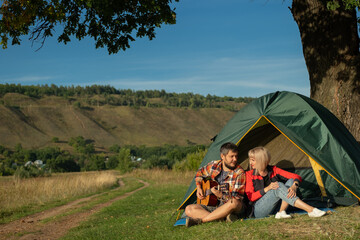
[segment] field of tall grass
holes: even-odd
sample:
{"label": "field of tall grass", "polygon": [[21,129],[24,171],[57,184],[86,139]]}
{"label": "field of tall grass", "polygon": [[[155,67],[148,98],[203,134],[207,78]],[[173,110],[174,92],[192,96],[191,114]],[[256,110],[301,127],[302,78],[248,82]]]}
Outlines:
{"label": "field of tall grass", "polygon": [[13,177],[0,177],[0,216],[5,216],[22,209],[30,208],[36,206],[42,206],[50,203],[59,202],[99,192],[117,186],[118,178],[118,172],[114,171],[104,171],[102,172],[92,172],[70,173],[54,174],[50,177],[46,177],[26,179],[17,179]]}

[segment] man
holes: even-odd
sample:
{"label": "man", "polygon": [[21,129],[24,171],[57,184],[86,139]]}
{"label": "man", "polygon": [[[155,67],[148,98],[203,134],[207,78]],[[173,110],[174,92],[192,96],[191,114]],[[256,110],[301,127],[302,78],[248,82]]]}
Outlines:
{"label": "man", "polygon": [[216,187],[211,188],[211,192],[221,201],[217,207],[212,206],[207,206],[199,204],[194,204],[188,205],[185,209],[185,214],[187,215],[186,224],[187,227],[202,223],[218,220],[225,219],[228,221],[233,221],[239,215],[244,212],[244,208],[243,199],[245,191],[245,179],[246,179],[244,171],[238,163],[238,147],[234,144],[229,142],[222,145],[220,149],[220,154],[221,160],[213,161],[198,170],[195,177],[195,180],[197,188],[197,197],[204,200],[205,196],[201,186],[203,179],[210,178],[216,181],[220,185],[228,185],[228,191],[224,192],[217,190]]}

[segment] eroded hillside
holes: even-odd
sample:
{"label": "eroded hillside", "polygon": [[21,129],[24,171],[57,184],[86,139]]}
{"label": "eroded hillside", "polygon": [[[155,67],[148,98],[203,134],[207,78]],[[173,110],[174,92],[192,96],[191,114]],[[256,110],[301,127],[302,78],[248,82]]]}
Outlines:
{"label": "eroded hillside", "polygon": [[[2,99],[0,106],[0,146],[12,147],[19,143],[26,148],[35,148],[47,146],[61,145],[66,146],[68,141],[71,137],[80,136],[94,140],[96,148],[107,148],[114,144],[124,145],[129,144],[153,146],[167,144],[185,145],[190,142],[198,144],[209,144],[212,137],[218,133],[234,113],[223,108],[202,108],[198,109],[176,108],[162,108],[114,106],[109,105],[97,106],[75,105],[73,99],[69,99],[53,96],[38,99],[15,93],[8,93]],[[56,143],[51,142],[54,137],[60,140]]]}

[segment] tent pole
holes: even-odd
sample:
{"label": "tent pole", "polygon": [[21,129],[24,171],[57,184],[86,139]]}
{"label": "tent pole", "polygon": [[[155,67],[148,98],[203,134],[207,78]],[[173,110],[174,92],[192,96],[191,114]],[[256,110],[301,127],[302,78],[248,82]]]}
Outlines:
{"label": "tent pole", "polygon": [[322,198],[325,197],[327,197],[326,191],[320,174],[320,170],[324,170],[321,166],[314,161],[310,156],[309,159],[309,160],[311,164],[313,170],[319,187],[321,192]]}

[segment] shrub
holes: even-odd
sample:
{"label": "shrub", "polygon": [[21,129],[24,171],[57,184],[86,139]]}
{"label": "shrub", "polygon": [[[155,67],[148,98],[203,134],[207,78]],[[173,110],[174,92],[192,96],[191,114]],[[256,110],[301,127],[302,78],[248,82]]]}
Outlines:
{"label": "shrub", "polygon": [[9,168],[5,162],[0,162],[0,176],[9,176],[14,174],[15,170],[10,167]]}
{"label": "shrub", "polygon": [[122,173],[129,172],[132,170],[132,166],[130,150],[131,149],[123,148],[121,149],[120,150],[118,156],[119,163],[118,164],[117,169],[121,171]]}
{"label": "shrub", "polygon": [[77,136],[76,138],[72,137],[68,142],[68,144],[74,148],[78,153],[86,154],[90,154],[95,152],[95,148],[93,143],[91,143],[92,140],[87,139],[86,141],[83,136]]}
{"label": "shrub", "polygon": [[98,155],[91,155],[91,156],[85,165],[84,169],[87,171],[95,171],[104,170],[106,169],[104,156]]}
{"label": "shrub", "polygon": [[171,169],[174,163],[174,160],[169,159],[167,156],[160,156],[152,155],[152,156],[145,160],[143,164],[142,163],[142,168],[144,169],[163,168]]}
{"label": "shrub", "polygon": [[114,169],[118,166],[119,162],[118,157],[116,156],[111,156],[106,163],[107,170],[108,169]]}
{"label": "shrub", "polygon": [[1,145],[0,146],[0,154],[1,154],[5,151],[5,147]]}
{"label": "shrub", "polygon": [[121,147],[117,144],[115,144],[113,145],[108,149],[112,152],[115,153],[119,153]]}
{"label": "shrub", "polygon": [[55,158],[56,159],[53,158],[46,161],[47,167],[53,171],[54,172],[73,172],[80,171],[80,167],[76,163],[71,155],[60,155]]}
{"label": "shrub", "polygon": [[15,178],[21,179],[26,178],[37,177],[41,177],[50,176],[51,174],[51,172],[46,168],[39,168],[33,165],[31,165],[26,167],[24,166],[18,167],[14,174]]}
{"label": "shrub", "polygon": [[174,164],[173,169],[179,171],[194,171],[198,169],[207,152],[207,150],[204,150],[200,149],[196,152],[187,154],[186,158],[184,160],[180,161],[178,161]]}

